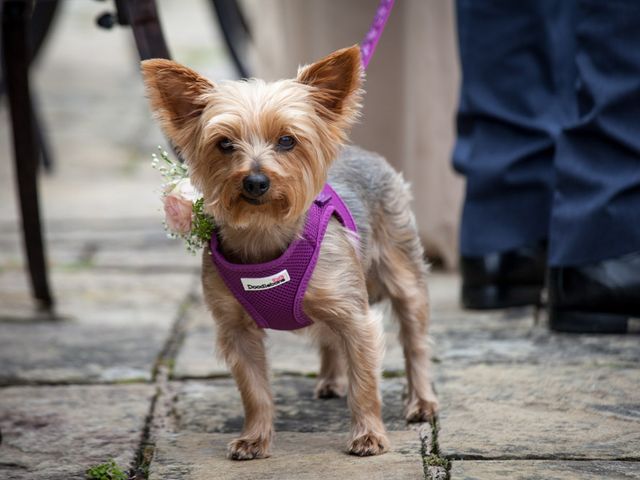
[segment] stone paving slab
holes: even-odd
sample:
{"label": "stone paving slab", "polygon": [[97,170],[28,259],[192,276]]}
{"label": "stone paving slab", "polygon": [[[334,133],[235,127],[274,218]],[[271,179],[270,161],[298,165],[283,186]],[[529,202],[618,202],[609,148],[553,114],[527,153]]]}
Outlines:
{"label": "stone paving slab", "polygon": [[420,435],[417,431],[409,429],[402,417],[402,394],[405,380],[398,378],[384,379],[381,387],[384,405],[383,414],[392,444],[392,451],[380,457],[358,458],[346,455],[346,444],[351,416],[345,399],[320,400],[313,398],[314,379],[288,376],[274,379],[271,384],[276,405],[275,442],[271,458],[249,462],[233,462],[225,458],[227,443],[238,435],[242,427],[243,413],[240,397],[233,379],[172,382],[168,387],[173,397],[169,410],[170,417],[156,433],[156,453],[150,469],[150,479],[238,479],[242,478],[271,479],[352,478],[357,479],[423,479]]}
{"label": "stone paving slab", "polygon": [[[201,300],[190,311],[183,343],[177,356],[172,371],[172,378],[176,379],[199,378],[212,378],[231,375],[223,361],[215,353],[215,337],[214,322]],[[273,367],[273,357],[269,355],[270,361]]]}
{"label": "stone paving slab", "polygon": [[199,256],[194,256],[188,253],[181,243],[177,249],[175,243],[179,240],[171,240],[172,244],[158,243],[140,247],[135,253],[125,252],[118,247],[106,246],[97,250],[93,258],[93,265],[98,268],[117,269],[136,269],[151,272],[161,271],[167,273],[171,272],[176,273],[193,272],[199,275],[201,263]]}
{"label": "stone paving slab", "polygon": [[582,335],[560,334],[549,331],[544,324],[544,315],[540,314],[539,323],[535,322],[533,308],[485,313],[452,311],[435,313],[432,325],[433,350],[436,357],[443,363],[469,364],[483,363],[489,364],[566,365],[622,366],[633,367],[640,367],[640,349],[637,336],[631,335]]}
{"label": "stone paving slab", "polygon": [[310,480],[320,478],[362,480],[418,480],[423,478],[422,461],[420,454],[420,443],[417,433],[413,431],[396,431],[389,434],[392,450],[381,456],[360,458],[345,454],[347,434],[329,433],[320,434],[293,432],[277,432],[271,458],[249,461],[232,461],[225,458],[227,443],[235,437],[230,434],[220,434],[214,435],[197,433],[165,435],[158,443],[155,457],[150,469],[150,480],[238,480],[242,479],[279,480]]}
{"label": "stone paving slab", "polygon": [[451,458],[482,459],[515,459],[640,460],[640,392],[639,386],[640,369],[583,366],[489,365],[441,365],[436,383],[441,403],[439,442],[441,454]]}
{"label": "stone paving slab", "polygon": [[154,387],[150,385],[130,385],[104,386],[8,387],[0,390],[0,428],[2,432],[2,442],[0,446],[0,478],[11,480],[58,480],[85,479],[84,473],[87,468],[107,461],[112,458],[123,468],[128,469],[132,466],[139,444]]}
{"label": "stone paving slab", "polygon": [[166,341],[181,304],[194,284],[194,274],[167,274],[150,276],[141,274],[92,271],[65,271],[55,270],[52,277],[59,303],[57,310],[62,319],[54,321],[40,318],[33,314],[25,277],[21,272],[7,271],[0,273],[0,304],[2,304],[0,326],[0,384],[33,383],[74,383],[149,380],[156,359]]}
{"label": "stone paving slab", "polygon": [[[213,381],[189,381],[171,383],[175,393],[172,414],[178,432],[189,431],[201,433],[232,433],[241,431],[244,417],[241,400],[234,381],[230,379],[221,379]],[[276,409],[275,431],[317,432],[329,432],[340,433],[349,431],[350,415],[346,398],[322,400],[312,397],[316,379],[300,377],[275,378],[271,383]],[[402,397],[406,381],[402,378],[383,379],[381,386],[383,398],[383,419],[388,430],[406,430],[407,426],[402,415],[403,406]]]}
{"label": "stone paving slab", "polygon": [[431,331],[434,355],[439,361],[472,364],[480,362],[488,364],[552,364],[575,365],[589,364],[607,366],[625,366],[634,367],[640,365],[640,348],[637,337],[633,335],[580,335],[560,334],[548,331],[545,311],[532,308],[511,309],[500,311],[474,311],[462,310],[459,305],[460,275],[437,272],[431,275],[430,285],[432,316]]}
{"label": "stone paving slab", "polygon": [[572,461],[539,461],[522,460],[518,461],[454,461],[450,473],[451,478],[457,480],[483,480],[487,479],[525,480],[628,480],[640,478],[640,464],[633,462]]}
{"label": "stone paving slab", "polygon": [[[168,238],[161,224],[162,216],[159,212],[156,219],[125,222],[121,225],[108,222],[80,225],[76,222],[53,222],[54,226],[47,230],[47,259],[51,268],[72,269],[83,269],[92,268],[156,270],[180,272],[187,271],[199,271],[201,262],[200,257],[187,253],[181,240]],[[17,270],[23,268],[24,262],[22,239],[17,232],[0,233],[0,270]]]}
{"label": "stone paving slab", "polygon": [[168,325],[130,328],[84,325],[71,321],[55,322],[44,321],[36,323],[0,323],[0,361],[2,365],[0,372],[0,384],[67,383],[115,382],[145,381],[150,380],[154,363],[168,333]]}
{"label": "stone paving slab", "polygon": [[[201,304],[194,310],[186,333],[183,347],[176,359],[173,377],[177,379],[184,378],[209,378],[229,375],[229,371],[223,361],[215,356],[215,323],[207,309]],[[288,332],[267,331],[267,341],[268,357],[272,372],[279,374],[309,375],[318,373],[320,363],[318,350],[313,345],[302,329],[298,333]],[[397,326],[386,314],[385,319],[385,354],[382,368],[387,372],[397,373],[404,370],[404,360],[401,348],[397,338]]]}

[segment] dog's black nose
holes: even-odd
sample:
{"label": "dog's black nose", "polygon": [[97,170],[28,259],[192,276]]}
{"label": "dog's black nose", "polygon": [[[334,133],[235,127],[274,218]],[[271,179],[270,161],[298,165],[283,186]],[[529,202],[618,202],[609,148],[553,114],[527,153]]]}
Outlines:
{"label": "dog's black nose", "polygon": [[261,173],[253,173],[243,178],[243,187],[244,191],[252,197],[256,198],[261,196],[265,194],[269,189],[270,185],[270,181],[268,177]]}

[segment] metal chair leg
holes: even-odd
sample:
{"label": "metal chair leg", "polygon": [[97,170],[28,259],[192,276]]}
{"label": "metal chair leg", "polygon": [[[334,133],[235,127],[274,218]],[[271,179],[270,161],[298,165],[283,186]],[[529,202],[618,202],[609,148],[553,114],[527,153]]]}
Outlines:
{"label": "metal chair leg", "polygon": [[212,0],[212,4],[229,53],[238,73],[241,78],[250,78],[250,71],[245,61],[247,47],[251,37],[251,33],[241,8],[236,0]]}
{"label": "metal chair leg", "polygon": [[39,208],[37,187],[38,141],[34,133],[33,117],[29,86],[29,66],[31,58],[28,46],[30,2],[18,0],[8,0],[3,3],[2,16],[2,45],[4,61],[4,76],[9,102],[13,134],[14,151],[25,246],[33,294],[41,309],[51,311],[54,302],[49,288]]}
{"label": "metal chair leg", "polygon": [[45,128],[44,127],[43,122],[36,106],[37,104],[36,99],[32,97],[31,101],[32,105],[32,120],[35,131],[39,154],[38,157],[44,167],[46,173],[52,173],[54,169],[54,157],[51,156],[51,152]]}
{"label": "metal chair leg", "polygon": [[[30,63],[34,62],[49,32],[58,10],[59,0],[49,0],[42,2],[35,2],[30,20],[29,29],[29,43]],[[33,120],[40,152],[39,156],[47,173],[52,173],[54,165],[54,158],[51,154],[44,124],[38,111],[37,102],[33,102]],[[0,98],[4,95],[6,89],[4,78],[0,74]]]}
{"label": "metal chair leg", "polygon": [[[31,64],[35,61],[47,37],[57,13],[58,12],[59,0],[48,0],[43,2],[35,2],[31,18],[29,38],[30,42]],[[39,112],[37,98],[32,95],[33,122],[37,137],[41,161],[47,173],[52,173],[54,166],[54,158],[51,153],[45,125]]]}
{"label": "metal chair leg", "polygon": [[54,20],[58,12],[59,0],[48,0],[46,1],[38,1],[34,2],[33,13],[31,18],[30,41],[31,63],[35,60],[39,53],[47,37]]}
{"label": "metal chair leg", "polygon": [[[154,58],[161,58],[170,59],[171,57],[162,29],[155,0],[116,0],[116,4],[119,22],[131,26],[134,36],[140,59],[142,60]],[[184,161],[180,153],[168,138],[167,140],[172,149],[180,161]]]}
{"label": "metal chair leg", "polygon": [[153,58],[171,58],[168,47],[165,41],[159,18],[155,0],[116,0],[119,22],[130,25],[132,29],[139,54],[141,60]]}

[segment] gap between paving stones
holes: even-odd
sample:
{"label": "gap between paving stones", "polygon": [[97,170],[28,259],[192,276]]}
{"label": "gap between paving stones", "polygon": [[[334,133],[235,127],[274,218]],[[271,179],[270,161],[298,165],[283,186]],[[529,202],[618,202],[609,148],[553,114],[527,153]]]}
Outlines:
{"label": "gap between paving stones", "polygon": [[[166,273],[199,273],[199,260],[191,261],[178,260],[181,249],[180,241],[168,239],[162,229],[158,229],[160,214],[158,218],[147,217],[119,221],[106,219],[98,221],[56,220],[47,222],[46,231],[50,266],[63,270],[81,270],[90,269],[102,272],[131,272],[147,274]],[[0,269],[23,269],[24,261],[21,249],[22,238],[19,230],[14,222],[0,222],[0,264]],[[130,261],[137,257],[123,258],[122,249],[132,252],[139,251],[145,261]],[[168,264],[162,253],[173,252]]]}
{"label": "gap between paving stones", "polygon": [[155,444],[154,431],[164,419],[168,417],[168,405],[166,404],[168,395],[168,383],[170,379],[174,361],[183,341],[188,322],[188,311],[198,302],[197,287],[200,279],[195,279],[185,298],[179,305],[175,320],[169,334],[166,342],[158,356],[152,372],[152,382],[156,387],[156,391],[150,403],[149,409],[141,435],[141,439],[135,459],[135,464],[131,467],[129,476],[131,480],[144,480],[148,478],[148,472],[155,450]]}
{"label": "gap between paving stones", "polygon": [[[22,303],[16,294],[15,313],[11,312],[13,297],[3,294],[3,298],[9,298],[9,313],[0,316],[3,339],[3,371],[0,377],[0,387],[23,386],[59,386],[153,384],[159,351],[166,357],[167,339],[175,337],[175,320],[187,297],[193,303],[198,275],[179,275],[154,279],[155,285],[139,298],[135,296],[126,301],[125,294],[140,281],[144,281],[145,275],[131,276],[115,275],[100,275],[101,279],[94,272],[64,273],[57,270],[63,294],[76,287],[80,293],[75,301],[63,295],[60,310],[64,314],[23,314],[22,311],[31,312],[28,298]],[[119,296],[113,310],[109,305],[113,295]],[[145,301],[161,302],[148,308]],[[17,343],[10,340],[14,334],[22,341]],[[12,274],[4,274],[3,279],[9,278]],[[22,283],[25,279],[17,279],[15,283]],[[87,306],[95,300],[97,306]],[[21,343],[31,348],[22,348]],[[25,353],[33,349],[33,354]],[[15,358],[9,355],[15,353]]]}
{"label": "gap between paving stones", "polygon": [[[176,382],[191,381],[201,381],[233,378],[230,372],[204,375],[181,375],[178,377],[174,377],[172,372],[171,380]],[[307,378],[317,378],[317,373],[313,372],[307,373],[285,370],[277,370],[271,372],[270,376],[273,378],[284,378],[288,377]],[[405,378],[406,375],[404,371],[391,369],[382,371],[381,377],[385,379],[392,378]]]}
{"label": "gap between paving stones", "polygon": [[438,419],[436,416],[431,422],[418,425],[415,429],[417,430],[421,441],[421,453],[423,464],[424,478],[427,480],[449,480],[450,474],[451,461],[443,457],[440,453],[438,440],[439,428]]}
{"label": "gap between paving stones", "polygon": [[624,462],[635,463],[640,462],[640,456],[622,457],[582,457],[547,455],[520,455],[488,456],[465,454],[460,455],[448,455],[441,458],[451,461],[529,461],[533,460],[538,461],[556,461],[560,462],[564,461],[579,462]]}
{"label": "gap between paving stones", "polygon": [[548,455],[508,455],[488,456],[467,454],[447,455],[442,455],[439,448],[438,439],[439,429],[437,417],[432,423],[417,427],[422,443],[422,453],[424,465],[425,480],[449,480],[453,464],[457,461],[480,461],[484,462],[519,461],[579,462],[586,464],[590,462],[622,462],[630,464],[640,462],[640,456],[614,457],[583,457]]}

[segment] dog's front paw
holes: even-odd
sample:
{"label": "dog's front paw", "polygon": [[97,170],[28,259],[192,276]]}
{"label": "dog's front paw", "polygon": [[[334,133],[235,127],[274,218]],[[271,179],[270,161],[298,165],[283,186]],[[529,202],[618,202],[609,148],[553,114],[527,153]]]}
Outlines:
{"label": "dog's front paw", "polygon": [[328,379],[320,379],[317,384],[315,388],[315,397],[321,399],[340,398],[346,395],[348,386],[346,380]]}
{"label": "dog's front paw", "polygon": [[369,432],[350,441],[348,448],[349,454],[360,456],[369,456],[382,454],[388,450],[390,444],[387,438],[384,434]]}
{"label": "dog's front paw", "polygon": [[434,397],[432,398],[424,399],[414,398],[408,402],[405,411],[405,417],[407,422],[413,423],[430,421],[434,417],[438,410],[438,400]]}
{"label": "dog's front paw", "polygon": [[268,449],[269,447],[269,441],[266,439],[261,437],[259,438],[239,438],[229,442],[227,455],[229,459],[236,460],[249,460],[253,459],[266,458],[270,456]]}

